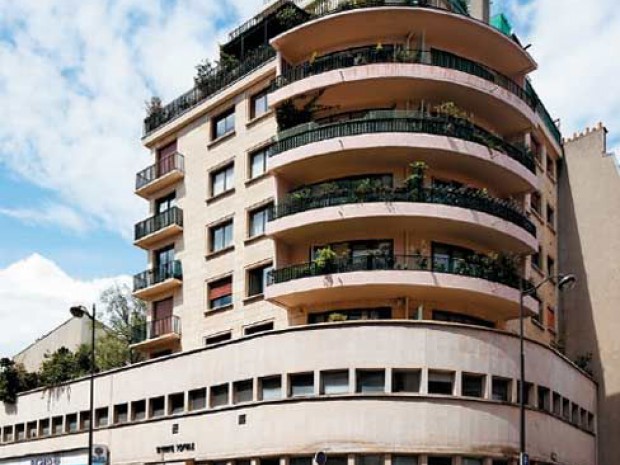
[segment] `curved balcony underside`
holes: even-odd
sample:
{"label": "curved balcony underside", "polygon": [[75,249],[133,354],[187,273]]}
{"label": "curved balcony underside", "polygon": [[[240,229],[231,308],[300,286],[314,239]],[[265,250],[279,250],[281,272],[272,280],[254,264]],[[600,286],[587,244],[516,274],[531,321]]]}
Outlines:
{"label": "curved balcony underside", "polygon": [[530,55],[517,42],[485,23],[468,17],[440,10],[411,7],[381,7],[379,8],[365,8],[328,15],[306,23],[292,29],[273,39],[271,43],[290,63],[298,63],[308,58],[316,51],[324,53],[349,47],[353,44],[388,42],[395,37],[412,37],[414,41],[423,34],[427,43],[482,63],[508,76],[519,76],[533,71],[537,65]]}
{"label": "curved balcony underside", "polygon": [[434,103],[452,102],[472,113],[478,119],[502,134],[519,134],[541,124],[540,119],[528,104],[514,94],[492,82],[464,72],[426,64],[378,63],[334,70],[312,76],[290,84],[270,94],[269,101],[270,106],[275,106],[293,97],[318,91],[322,92],[319,103],[325,107],[340,108],[346,102],[346,107],[357,108],[381,107],[399,101],[430,101]]}

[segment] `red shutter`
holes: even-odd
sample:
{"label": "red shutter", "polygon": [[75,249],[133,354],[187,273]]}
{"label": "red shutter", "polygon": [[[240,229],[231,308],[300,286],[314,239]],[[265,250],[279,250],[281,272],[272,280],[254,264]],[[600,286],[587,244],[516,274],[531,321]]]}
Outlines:
{"label": "red shutter", "polygon": [[228,295],[232,295],[232,279],[228,278],[227,279],[221,280],[214,283],[210,284],[209,289],[209,299],[211,300],[219,298]]}
{"label": "red shutter", "polygon": [[176,140],[172,142],[161,148],[157,152],[157,166],[158,176],[168,173],[174,169],[175,158],[174,156],[177,152],[177,142]]}
{"label": "red shutter", "polygon": [[173,301],[172,297],[167,299],[163,300],[153,303],[153,316],[152,320],[155,321],[164,319],[172,317],[173,311]]}

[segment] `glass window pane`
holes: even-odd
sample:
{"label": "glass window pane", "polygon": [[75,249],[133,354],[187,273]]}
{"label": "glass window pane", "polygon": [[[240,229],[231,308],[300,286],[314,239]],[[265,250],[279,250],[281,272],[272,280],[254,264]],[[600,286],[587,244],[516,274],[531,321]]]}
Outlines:
{"label": "glass window pane", "polygon": [[216,407],[226,405],[228,405],[229,401],[229,397],[228,392],[229,392],[229,388],[228,384],[222,384],[224,385],[215,386],[211,388],[211,406]]}
{"label": "glass window pane", "polygon": [[442,372],[430,371],[429,374],[428,386],[428,390],[429,394],[436,394],[451,395],[453,394],[454,378],[454,373],[448,372]]}
{"label": "glass window pane", "polygon": [[360,455],[356,457],[356,461],[357,465],[383,465],[384,459],[385,458],[381,455]]}
{"label": "glass window pane", "polygon": [[271,400],[278,399],[282,398],[281,379],[278,375],[278,377],[274,377],[264,378],[261,379],[261,385],[260,396],[261,400]]}
{"label": "glass window pane", "polygon": [[296,374],[290,375],[290,397],[303,396],[309,396],[314,394],[314,373],[304,373],[302,374]]}
{"label": "glass window pane", "polygon": [[233,403],[251,402],[253,399],[253,380],[245,380],[233,383]]}
{"label": "glass window pane", "polygon": [[250,177],[254,178],[263,174],[266,170],[266,156],[265,151],[260,151],[255,153],[251,157],[251,172]]}
{"label": "glass window pane", "polygon": [[464,459],[463,457],[463,465],[483,465],[483,459],[475,458],[469,458],[465,457]]}
{"label": "glass window pane", "polygon": [[392,465],[418,465],[418,458],[414,456],[398,455],[393,455],[392,458]]}
{"label": "glass window pane", "polygon": [[349,372],[345,370],[341,371],[321,372],[322,382],[322,394],[340,394],[349,392]]}
{"label": "glass window pane", "polygon": [[358,370],[356,375],[357,377],[357,387],[356,391],[361,393],[374,392],[385,392],[385,370]]}
{"label": "glass window pane", "polygon": [[393,392],[410,392],[415,393],[419,392],[421,376],[421,372],[418,370],[393,370],[393,384],[392,388]]}
{"label": "glass window pane", "polygon": [[191,411],[198,410],[206,408],[206,389],[197,389],[199,390],[190,391],[189,396],[189,410]]}
{"label": "glass window pane", "polygon": [[471,397],[482,398],[484,395],[484,376],[481,375],[463,374],[462,381],[462,395],[467,397]]}

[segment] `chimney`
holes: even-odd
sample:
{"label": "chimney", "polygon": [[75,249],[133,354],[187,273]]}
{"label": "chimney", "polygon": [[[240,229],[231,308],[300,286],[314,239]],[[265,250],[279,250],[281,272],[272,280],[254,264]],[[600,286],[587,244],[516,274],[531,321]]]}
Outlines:
{"label": "chimney", "polygon": [[469,5],[470,15],[475,18],[483,21],[488,24],[490,19],[490,0],[469,0]]}

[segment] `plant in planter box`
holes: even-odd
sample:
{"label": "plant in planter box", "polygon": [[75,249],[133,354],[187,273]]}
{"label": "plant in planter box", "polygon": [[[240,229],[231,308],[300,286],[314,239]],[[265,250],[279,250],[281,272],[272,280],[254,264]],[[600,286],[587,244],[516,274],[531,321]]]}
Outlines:
{"label": "plant in planter box", "polygon": [[324,272],[332,268],[338,256],[329,245],[318,250],[313,261],[314,265],[322,272]]}
{"label": "plant in planter box", "polygon": [[328,317],[328,322],[343,322],[348,320],[348,316],[342,313],[330,313]]}

